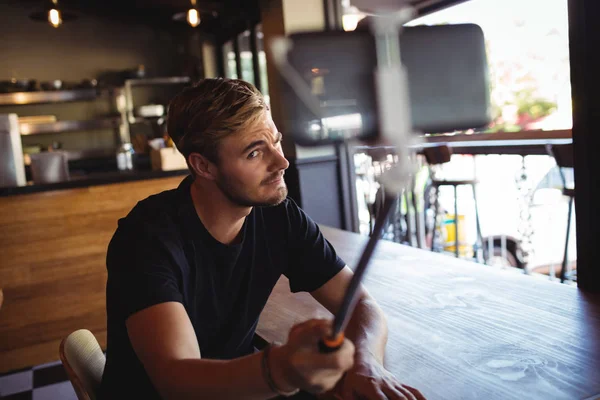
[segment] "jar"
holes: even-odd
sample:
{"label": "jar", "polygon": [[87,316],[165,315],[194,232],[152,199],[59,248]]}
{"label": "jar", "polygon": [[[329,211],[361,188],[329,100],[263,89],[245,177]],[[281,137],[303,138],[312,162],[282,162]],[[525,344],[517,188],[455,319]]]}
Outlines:
{"label": "jar", "polygon": [[116,156],[117,166],[120,171],[127,171],[133,169],[133,147],[131,143],[124,143],[118,148]]}

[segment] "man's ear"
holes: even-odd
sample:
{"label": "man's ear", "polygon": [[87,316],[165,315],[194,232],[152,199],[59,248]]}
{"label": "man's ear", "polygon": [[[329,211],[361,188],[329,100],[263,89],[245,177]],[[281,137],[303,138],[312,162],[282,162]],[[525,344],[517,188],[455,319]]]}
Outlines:
{"label": "man's ear", "polygon": [[191,153],[188,157],[188,162],[190,167],[198,177],[199,176],[209,180],[215,180],[217,177],[217,169],[216,165],[209,160],[204,156],[198,153]]}

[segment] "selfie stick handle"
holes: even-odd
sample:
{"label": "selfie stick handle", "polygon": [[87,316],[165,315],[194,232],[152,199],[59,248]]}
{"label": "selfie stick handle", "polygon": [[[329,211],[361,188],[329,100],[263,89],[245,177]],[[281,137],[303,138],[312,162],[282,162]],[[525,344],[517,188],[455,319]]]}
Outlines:
{"label": "selfie stick handle", "polygon": [[321,340],[319,344],[319,350],[323,353],[333,352],[341,347],[344,341],[344,331],[352,315],[358,299],[357,293],[375,249],[382,234],[383,230],[393,206],[397,205],[398,195],[391,196],[387,195],[381,212],[377,215],[374,229],[361,256],[343,300],[342,304],[334,319],[332,335]]}

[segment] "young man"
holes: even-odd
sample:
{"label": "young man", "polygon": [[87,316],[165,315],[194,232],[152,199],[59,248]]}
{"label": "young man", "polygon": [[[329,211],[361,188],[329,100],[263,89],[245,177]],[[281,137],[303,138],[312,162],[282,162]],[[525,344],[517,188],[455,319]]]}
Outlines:
{"label": "young man", "polygon": [[262,96],[252,85],[239,80],[206,79],[180,93],[170,104],[167,130],[187,161],[191,174],[175,189],[152,196],[138,203],[127,217],[120,220],[107,254],[108,283],[107,288],[108,340],[107,360],[101,387],[101,398],[180,399],[195,398],[218,399],[263,399],[295,393],[298,389],[319,394],[334,388],[337,395],[345,399],[419,399],[423,397],[415,389],[399,384],[382,366],[387,331],[384,316],[371,297],[362,289],[360,301],[347,330],[347,339],[339,350],[330,354],[319,354],[317,341],[331,329],[331,321],[312,320],[296,325],[290,332],[288,342],[261,352],[254,352],[252,341],[259,316],[275,284],[282,274],[289,277],[291,291],[306,291],[333,313],[338,309],[352,273],[321,234],[317,225],[288,196],[283,176],[289,164],[282,152],[281,135],[275,126]]}

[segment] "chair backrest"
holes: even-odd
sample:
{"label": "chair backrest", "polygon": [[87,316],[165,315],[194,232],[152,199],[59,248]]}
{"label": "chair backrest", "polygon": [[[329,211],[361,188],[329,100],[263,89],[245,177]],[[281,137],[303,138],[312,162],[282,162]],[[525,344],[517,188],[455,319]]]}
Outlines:
{"label": "chair backrest", "polygon": [[548,153],[554,158],[559,169],[560,176],[563,184],[563,187],[566,188],[567,184],[565,175],[562,168],[574,168],[573,144],[566,144],[564,145],[548,145],[547,148]]}
{"label": "chair backrest", "polygon": [[423,149],[423,153],[429,165],[437,165],[446,163],[451,160],[452,153],[450,147],[444,145],[440,145],[442,146],[428,147]]}
{"label": "chair backrest", "polygon": [[81,329],[72,333],[62,340],[59,351],[60,358],[79,400],[92,400],[96,399],[96,395],[99,388],[106,361],[105,356],[100,347],[94,335],[88,329]]}
{"label": "chair backrest", "polygon": [[566,144],[564,145],[554,145],[550,146],[550,151],[556,161],[557,165],[561,168],[574,168],[573,144]]}

